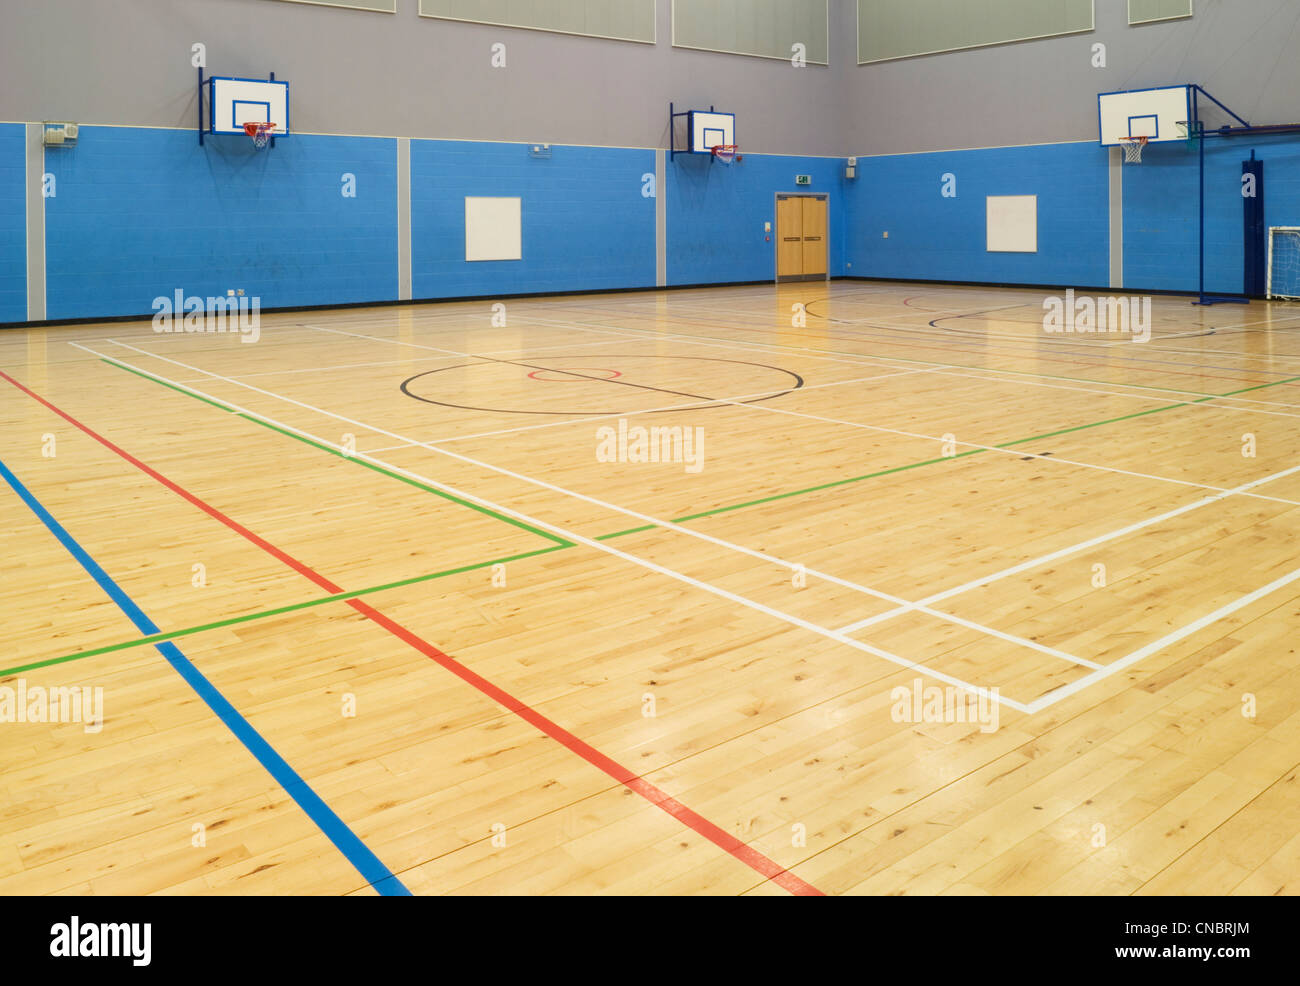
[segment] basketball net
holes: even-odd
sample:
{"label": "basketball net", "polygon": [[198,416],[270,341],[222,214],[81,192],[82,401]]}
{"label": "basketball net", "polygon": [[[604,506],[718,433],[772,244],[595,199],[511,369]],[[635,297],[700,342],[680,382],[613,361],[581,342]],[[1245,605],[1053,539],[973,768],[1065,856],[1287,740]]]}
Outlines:
{"label": "basketball net", "polygon": [[277,125],[272,122],[244,122],[243,127],[246,134],[251,137],[256,148],[265,148]]}
{"label": "basketball net", "polygon": [[1142,152],[1147,143],[1149,138],[1145,136],[1128,138],[1121,138],[1121,143],[1124,149],[1126,162],[1133,163],[1141,163],[1142,157]]}
{"label": "basketball net", "polygon": [[738,145],[715,145],[711,149],[714,159],[724,164],[729,165],[738,159]]}

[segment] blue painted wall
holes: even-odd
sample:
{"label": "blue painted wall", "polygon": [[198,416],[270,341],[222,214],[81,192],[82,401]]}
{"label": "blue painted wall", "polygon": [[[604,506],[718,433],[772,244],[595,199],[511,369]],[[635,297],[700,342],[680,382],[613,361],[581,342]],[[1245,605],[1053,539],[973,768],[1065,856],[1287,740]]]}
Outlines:
{"label": "blue painted wall", "polygon": [[[643,175],[656,171],[653,150],[553,145],[550,158],[531,158],[528,145],[511,143],[411,140],[411,237],[413,298],[429,298],[654,286],[656,279],[655,198],[642,196]],[[521,197],[522,259],[514,261],[465,261],[465,196]]]}
{"label": "blue painted wall", "polygon": [[[858,178],[851,183],[845,201],[847,273],[855,276],[1069,286],[1103,286],[1109,281],[1108,152],[1094,143],[1074,143],[858,158]],[[986,250],[986,195],[1038,195],[1038,253],[991,253]],[[941,196],[941,179],[946,172],[955,175],[957,195],[952,199]]]}
{"label": "blue painted wall", "polygon": [[[47,318],[151,314],[153,298],[181,290],[194,295],[224,295],[228,288],[243,289],[265,308],[395,299],[397,292],[396,143],[393,139],[294,135],[259,153],[245,137],[210,137],[201,148],[193,131],[84,126],[75,146],[46,149],[45,170],[55,176],[57,194],[46,202]],[[356,175],[357,197],[341,196],[341,175]]]}
{"label": "blue painted wall", "polygon": [[[211,138],[202,149],[189,131],[86,126],[76,146],[45,150],[45,169],[57,179],[57,196],[45,200],[48,318],[150,315],[153,298],[180,290],[205,297],[241,287],[266,308],[395,300],[397,292],[396,144],[393,139],[296,135],[261,153],[239,138]],[[1093,143],[1076,143],[859,158],[859,178],[844,180],[842,159],[750,154],[730,168],[693,155],[668,162],[658,194],[665,197],[668,284],[767,281],[774,276],[775,241],[766,240],[762,223],[775,220],[775,193],[807,191],[829,194],[831,275],[1100,287],[1108,283],[1108,154]],[[413,297],[419,298],[652,287],[655,282],[655,199],[643,195],[644,175],[655,171],[653,150],[554,146],[550,159],[529,157],[527,144],[411,140]],[[1147,147],[1142,166],[1124,166],[1124,277],[1127,290],[1196,290],[1196,155],[1179,144]],[[1240,163],[1254,148],[1265,163],[1267,223],[1300,226],[1300,137],[1207,140],[1207,288],[1220,293],[1242,290]],[[0,124],[0,322],[26,319],[24,127]],[[464,196],[520,196],[523,204],[523,260],[468,263],[464,261]],[[1032,193],[1039,196],[1039,253],[993,255],[985,250],[985,196]],[[941,175],[957,175],[957,198],[940,196]],[[339,194],[344,172],[356,175],[357,198]],[[796,186],[796,174],[812,175],[811,186]]]}
{"label": "blue painted wall", "polygon": [[0,124],[0,323],[26,320],[26,218],[25,195],[25,126],[21,124]]}
{"label": "blue painted wall", "polygon": [[[843,159],[774,155],[743,154],[743,160],[730,166],[715,163],[705,155],[681,155],[666,164],[667,283],[684,284],[771,280],[775,278],[775,230],[771,241],[765,240],[764,222],[775,222],[775,195],[779,192],[827,193],[830,234],[829,270],[833,277],[844,273],[844,212],[845,188]],[[799,173],[812,176],[810,186],[796,186],[795,178]]]}
{"label": "blue painted wall", "polygon": [[[1135,289],[1197,291],[1199,276],[1198,245],[1198,213],[1199,175],[1198,154],[1181,142],[1147,146],[1141,166],[1126,166],[1124,174],[1124,282]],[[1243,289],[1243,204],[1241,192],[1241,163],[1254,152],[1264,163],[1265,220],[1267,225],[1300,225],[1300,138],[1293,135],[1272,137],[1210,138],[1205,141],[1205,279],[1208,293],[1241,293]]]}

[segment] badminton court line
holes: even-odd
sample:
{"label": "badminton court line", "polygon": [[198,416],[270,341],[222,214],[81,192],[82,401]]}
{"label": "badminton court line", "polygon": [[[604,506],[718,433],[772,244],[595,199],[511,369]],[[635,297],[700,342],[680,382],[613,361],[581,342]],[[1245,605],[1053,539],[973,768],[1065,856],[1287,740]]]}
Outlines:
{"label": "badminton court line", "polygon": [[[337,420],[403,441],[499,474],[626,516],[665,530],[671,530],[708,543],[782,567],[793,573],[802,573],[898,605],[905,611],[918,609],[928,615],[1047,655],[1071,663],[1096,669],[1101,665],[1030,640],[950,614],[920,606],[902,598],[864,585],[719,538],[691,528],[630,509],[489,463],[416,440],[312,405],[175,360],[155,354],[115,340],[109,340],[143,355],[202,373],[208,373],[212,377]],[[827,629],[774,609],[766,611],[791,620],[801,620],[796,624],[826,635]],[[110,362],[118,361],[76,343],[70,343]],[[366,454],[366,457],[391,469],[398,468]],[[599,543],[603,550],[612,550],[604,542],[590,541],[591,545]],[[853,639],[842,634],[831,638],[841,641]],[[559,530],[551,525],[540,524],[536,526]],[[263,417],[256,412],[247,411],[252,417]],[[423,481],[440,485],[424,476]],[[889,659],[907,660],[893,655]],[[324,442],[334,448],[340,447],[333,443]],[[619,551],[620,556],[634,557]],[[362,453],[353,453],[353,457],[360,457]],[[763,605],[747,600],[757,606]]]}
{"label": "badminton court line", "polygon": [[1194,633],[1300,579],[1300,567],[1273,581],[1185,625],[1090,674],[1052,690],[1029,703],[1030,712],[1036,712],[1060,701],[1079,691],[1132,665],[1158,651],[1189,636]]}
{"label": "badminton court line", "polygon": [[[905,668],[921,672],[1020,711],[1026,708],[1022,703],[866,643],[680,572],[611,547],[604,542],[574,533],[570,536],[560,533],[566,529],[545,521],[529,519],[529,515],[384,461],[366,453],[352,452],[349,458],[362,459],[460,498],[477,503],[496,512],[511,516],[540,529],[547,529],[572,542],[590,547],[756,611]],[[309,432],[230,402],[225,402],[251,419],[340,452],[342,447]],[[96,352],[78,343],[70,343],[108,362],[181,390],[187,390],[200,399],[215,400],[197,389],[181,387],[165,378]],[[329,412],[320,412],[342,420],[348,420]],[[300,403],[288,398],[277,398],[289,403]],[[242,385],[255,390],[251,385]]]}
{"label": "badminton court line", "polygon": [[[589,744],[361,599],[345,599],[347,605],[548,736],[773,882],[797,895],[820,895],[820,891],[752,848]],[[107,439],[2,371],[0,377],[178,496],[328,592],[338,594],[345,591],[321,573],[276,546]],[[171,643],[161,643],[159,649],[176,647]]]}

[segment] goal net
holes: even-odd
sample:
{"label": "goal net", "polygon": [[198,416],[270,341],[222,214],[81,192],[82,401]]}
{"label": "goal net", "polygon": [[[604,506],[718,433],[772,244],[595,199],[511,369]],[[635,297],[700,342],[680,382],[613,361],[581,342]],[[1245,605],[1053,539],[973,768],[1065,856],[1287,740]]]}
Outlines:
{"label": "goal net", "polygon": [[1267,297],[1300,301],[1300,227],[1269,227]]}

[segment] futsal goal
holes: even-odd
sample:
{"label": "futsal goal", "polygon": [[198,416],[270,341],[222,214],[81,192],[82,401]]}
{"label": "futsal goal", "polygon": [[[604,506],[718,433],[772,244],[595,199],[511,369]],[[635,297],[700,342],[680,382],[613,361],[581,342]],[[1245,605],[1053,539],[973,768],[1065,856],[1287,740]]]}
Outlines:
{"label": "futsal goal", "polygon": [[1267,284],[1266,291],[1268,299],[1277,298],[1285,300],[1300,301],[1300,226],[1275,226],[1269,228],[1267,256]]}

